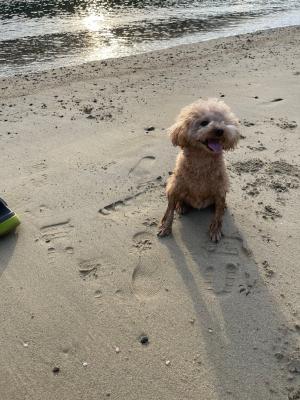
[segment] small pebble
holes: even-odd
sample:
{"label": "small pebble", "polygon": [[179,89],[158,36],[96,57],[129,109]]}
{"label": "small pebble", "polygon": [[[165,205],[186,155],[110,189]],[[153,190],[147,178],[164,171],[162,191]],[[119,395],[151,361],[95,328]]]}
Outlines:
{"label": "small pebble", "polygon": [[115,347],[115,351],[116,353],[120,353],[120,348],[119,347]]}
{"label": "small pebble", "polygon": [[83,367],[87,367],[88,363],[86,362],[84,362],[82,363]]}
{"label": "small pebble", "polygon": [[165,364],[168,366],[170,365],[170,360],[166,360]]}
{"label": "small pebble", "polygon": [[276,98],[271,101],[273,102],[278,102],[284,100],[281,98]]}
{"label": "small pebble", "polygon": [[52,370],[53,374],[58,374],[60,372],[60,368],[58,367],[54,367]]}
{"label": "small pebble", "polygon": [[155,127],[153,126],[149,126],[151,127],[147,127],[143,129],[147,132],[154,131],[155,129]]}
{"label": "small pebble", "polygon": [[149,339],[146,335],[142,335],[140,338],[140,343],[143,345],[148,345],[149,343]]}

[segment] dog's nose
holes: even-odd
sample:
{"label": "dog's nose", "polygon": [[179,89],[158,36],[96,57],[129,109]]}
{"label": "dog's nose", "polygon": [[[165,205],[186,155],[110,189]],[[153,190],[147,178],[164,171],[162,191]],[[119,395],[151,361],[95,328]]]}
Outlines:
{"label": "dog's nose", "polygon": [[216,136],[221,137],[223,135],[224,131],[223,129],[219,128],[215,130],[215,134]]}

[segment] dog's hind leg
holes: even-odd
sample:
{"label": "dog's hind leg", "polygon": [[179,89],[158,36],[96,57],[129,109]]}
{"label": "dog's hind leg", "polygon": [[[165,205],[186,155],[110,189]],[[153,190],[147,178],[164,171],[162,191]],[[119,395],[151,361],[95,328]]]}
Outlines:
{"label": "dog's hind leg", "polygon": [[222,229],[223,216],[225,211],[226,205],[225,197],[218,197],[215,202],[215,211],[214,215],[209,231],[210,237],[212,241],[217,242],[221,239],[222,233],[221,229]]}
{"label": "dog's hind leg", "polygon": [[184,215],[188,213],[192,208],[192,207],[185,202],[183,201],[178,201],[176,204],[175,211],[176,209],[177,214],[182,215]]}
{"label": "dog's hind leg", "polygon": [[168,206],[166,211],[161,221],[157,235],[157,236],[162,237],[168,236],[172,231],[172,226],[176,204],[176,202],[173,196],[170,196],[168,200]]}

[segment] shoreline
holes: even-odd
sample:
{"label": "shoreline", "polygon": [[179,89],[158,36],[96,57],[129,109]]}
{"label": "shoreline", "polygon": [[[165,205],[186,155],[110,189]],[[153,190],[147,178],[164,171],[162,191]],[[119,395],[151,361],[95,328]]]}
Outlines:
{"label": "shoreline", "polygon": [[[121,68],[125,66],[124,74],[129,73],[130,65],[127,69],[125,64],[135,64],[135,69],[143,70],[143,62],[150,62],[149,68],[155,67],[155,59],[152,63],[152,59],[158,56],[164,57],[165,66],[172,66],[174,60],[170,62],[168,59],[169,52],[174,53],[180,59],[180,55],[181,51],[194,51],[202,48],[209,49],[219,42],[223,42],[229,45],[237,39],[241,41],[254,38],[264,40],[264,38],[268,39],[272,34],[288,33],[289,31],[298,30],[300,25],[286,27],[275,28],[258,31],[251,33],[241,34],[215,39],[211,39],[195,43],[179,45],[165,49],[159,50],[116,58],[110,58],[102,60],[89,62],[72,66],[54,68],[47,70],[38,72],[19,74],[7,77],[0,77],[0,95],[5,97],[9,91],[8,85],[12,84],[23,85],[29,84],[34,82],[29,82],[30,79],[36,80],[40,78],[59,80],[58,85],[62,82],[71,82],[82,76],[83,69],[87,69],[86,73],[88,79],[98,76],[107,77],[112,74],[109,68]],[[99,68],[102,66],[106,67],[101,75]],[[33,86],[38,86],[35,82]],[[32,90],[32,87],[27,88]],[[97,71],[93,69],[98,68]]]}
{"label": "shoreline", "polygon": [[[120,59],[37,75],[0,81],[1,107],[0,111],[1,195],[23,221],[15,234],[0,239],[0,316],[1,400],[56,400],[109,399],[144,400],[234,400],[282,400],[299,398],[300,389],[299,366],[299,285],[300,279],[299,218],[296,211],[300,208],[299,99],[300,89],[300,26],[218,40]],[[199,98],[215,97],[223,99],[240,119],[242,138],[236,151],[225,154],[230,183],[222,240],[215,246],[208,238],[211,210],[196,211],[181,218],[176,216],[171,237],[161,240],[156,237],[157,226],[166,208],[165,187],[179,149],[172,146],[166,132],[181,108]],[[148,346],[141,342],[141,336],[148,336]]]}
{"label": "shoreline", "polygon": [[[42,61],[37,58],[32,58],[28,55],[32,62],[30,65],[26,60],[22,68],[21,58],[26,57],[26,51],[21,53],[19,59],[13,58],[14,50],[10,55],[10,47],[15,46],[18,53],[21,48],[24,37],[18,37],[14,40],[21,41],[16,44],[8,38],[2,44],[7,47],[7,53],[4,48],[0,54],[2,59],[6,59],[6,55],[11,66],[9,66],[6,62],[0,75],[4,77],[7,72],[10,75],[18,74],[18,68],[22,74],[30,73],[30,69],[39,72],[39,68],[42,67],[42,71],[56,68],[55,65],[62,67],[70,67],[88,62],[88,59],[92,60],[94,53],[98,60],[102,60],[140,54],[158,50],[166,49],[181,45],[186,45],[216,39],[221,39],[238,35],[253,33],[266,30],[289,27],[299,25],[300,17],[298,8],[291,10],[281,10],[281,14],[274,13],[268,17],[263,14],[251,20],[236,21],[235,26],[222,26],[222,21],[213,19],[216,26],[211,26],[211,30],[205,31],[200,25],[200,33],[193,29],[188,33],[181,36],[168,37],[168,39],[162,37],[151,40],[151,36],[146,36],[145,40],[140,42],[133,32],[130,46],[123,45],[121,38],[116,37],[109,46],[104,45],[96,50],[88,46],[89,51],[84,47],[79,51],[72,52],[72,55],[67,53],[69,49],[65,48],[65,54],[61,53],[59,48],[55,48],[53,52],[58,51],[59,56],[52,60]],[[35,44],[43,47],[43,42],[39,43],[43,36],[32,36],[25,36],[26,48],[32,48]],[[89,30],[84,30],[65,32],[66,35],[74,35],[70,43],[76,42],[80,39],[75,35],[89,35]],[[53,37],[49,37],[49,42],[60,40],[53,31]],[[36,38],[37,42],[31,45],[26,41],[32,37]],[[15,71],[15,74],[11,74],[10,68]],[[125,25],[124,29],[129,28],[130,22],[129,25]],[[188,27],[194,27],[193,23]],[[18,27],[14,28],[18,31]],[[105,36],[105,29],[103,33]]]}

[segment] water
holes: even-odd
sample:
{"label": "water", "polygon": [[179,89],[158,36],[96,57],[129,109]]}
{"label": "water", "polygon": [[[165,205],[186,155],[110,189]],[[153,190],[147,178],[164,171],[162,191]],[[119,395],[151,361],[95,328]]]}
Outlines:
{"label": "water", "polygon": [[38,71],[60,66],[73,65],[89,61],[134,54],[189,43],[265,29],[300,24],[300,0],[164,0],[13,0],[0,0],[0,77],[20,73]]}

